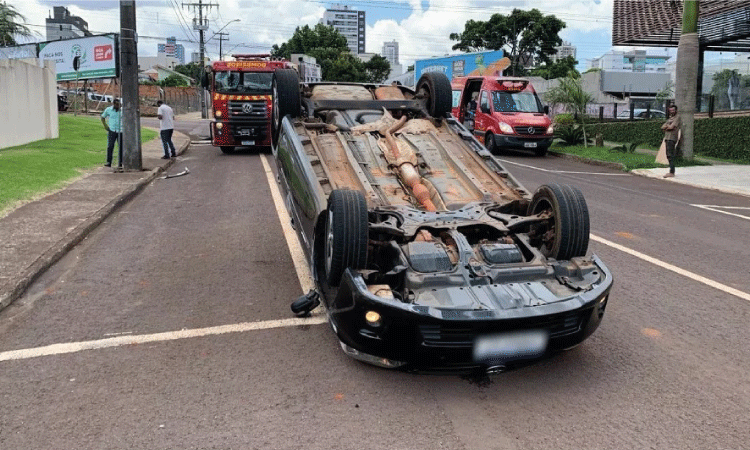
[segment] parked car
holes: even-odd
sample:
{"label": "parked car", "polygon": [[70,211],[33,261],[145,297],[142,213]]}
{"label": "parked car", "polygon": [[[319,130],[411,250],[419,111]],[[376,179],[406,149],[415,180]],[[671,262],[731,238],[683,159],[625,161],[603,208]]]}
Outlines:
{"label": "parked car", "polygon": [[[637,108],[633,110],[633,115],[634,119],[666,119],[666,112],[659,110],[655,110],[639,109]],[[625,110],[617,114],[617,120],[630,120],[630,110]]]}
{"label": "parked car", "polygon": [[67,111],[69,104],[67,99],[67,95],[62,91],[58,91],[57,96],[57,105],[58,111]]}
{"label": "parked car", "polygon": [[451,113],[451,85],[443,73],[423,74],[414,90],[405,87],[325,82],[301,84],[294,70],[282,69],[274,72],[272,118],[273,152],[284,197],[316,284],[316,289],[292,303],[292,312],[305,316],[323,301],[328,319],[346,355],[374,365],[407,370],[497,371],[519,366],[582,343],[602,322],[614,278],[596,255],[587,256],[590,224],[586,201],[577,187],[552,183],[540,186],[532,196]]}

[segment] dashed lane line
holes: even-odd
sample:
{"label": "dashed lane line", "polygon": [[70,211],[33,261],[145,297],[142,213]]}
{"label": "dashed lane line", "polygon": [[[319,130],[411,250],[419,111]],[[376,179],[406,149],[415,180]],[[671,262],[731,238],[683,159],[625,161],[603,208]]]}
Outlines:
{"label": "dashed lane line", "polygon": [[256,322],[249,322],[211,327],[196,329],[174,331],[143,335],[123,336],[87,341],[56,344],[40,347],[1,352],[0,361],[22,360],[40,357],[74,353],[91,350],[176,340],[234,333],[307,325],[316,325],[325,323],[327,319],[321,315],[308,318],[297,318]]}
{"label": "dashed lane line", "polygon": [[499,161],[517,166],[549,173],[568,174],[594,175],[601,176],[628,176],[631,174],[625,173],[611,173],[576,171],[565,171],[545,169],[540,167],[524,164],[504,159],[497,158]]}
{"label": "dashed lane line", "polygon": [[673,272],[708,286],[750,302],[750,294],[731,287],[678,267],[637,251],[613,242],[598,236],[591,234],[590,239],[636,257],[650,263],[662,268]]}
{"label": "dashed lane line", "polygon": [[747,220],[750,220],[750,216],[743,215],[730,212],[724,209],[737,210],[745,210],[750,211],[750,207],[738,207],[726,206],[710,205],[690,204],[692,206],[706,210],[724,214],[736,217]]}

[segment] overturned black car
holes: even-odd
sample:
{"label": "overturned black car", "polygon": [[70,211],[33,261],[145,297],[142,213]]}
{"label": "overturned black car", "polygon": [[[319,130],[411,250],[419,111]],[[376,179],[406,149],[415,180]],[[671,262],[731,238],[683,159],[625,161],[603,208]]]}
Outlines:
{"label": "overturned black car", "polygon": [[273,149],[281,185],[294,226],[306,251],[318,289],[291,305],[294,312],[303,315],[316,307],[321,297],[331,325],[347,355],[383,367],[435,371],[505,370],[577,345],[593,333],[602,320],[613,281],[611,273],[597,256],[586,256],[589,238],[589,220],[586,202],[578,188],[556,184],[542,185],[532,196],[451,114],[451,86],[444,74],[426,73],[413,90],[404,87],[337,83],[300,84],[293,70],[276,70],[273,83]]}

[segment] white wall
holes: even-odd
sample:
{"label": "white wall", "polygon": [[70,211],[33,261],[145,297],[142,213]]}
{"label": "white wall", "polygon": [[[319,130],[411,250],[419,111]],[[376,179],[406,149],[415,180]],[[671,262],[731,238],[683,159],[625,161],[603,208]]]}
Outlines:
{"label": "white wall", "polygon": [[55,63],[51,61],[45,61],[41,63],[36,59],[0,60],[0,149],[20,145],[39,140],[59,137],[57,102],[56,75]]}

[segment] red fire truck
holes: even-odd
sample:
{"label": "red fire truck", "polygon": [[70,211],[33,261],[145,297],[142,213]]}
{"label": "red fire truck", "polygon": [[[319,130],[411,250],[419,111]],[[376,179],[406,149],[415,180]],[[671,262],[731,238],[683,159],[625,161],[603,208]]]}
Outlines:
{"label": "red fire truck", "polygon": [[298,65],[286,60],[272,58],[267,54],[233,55],[234,61],[216,61],[211,64],[210,72],[203,79],[203,87],[210,90],[212,101],[213,117],[210,127],[212,145],[220,147],[222,152],[231,154],[237,146],[271,146],[272,77],[276,68],[295,68],[302,77],[317,66],[319,75],[319,66],[301,60]]}

